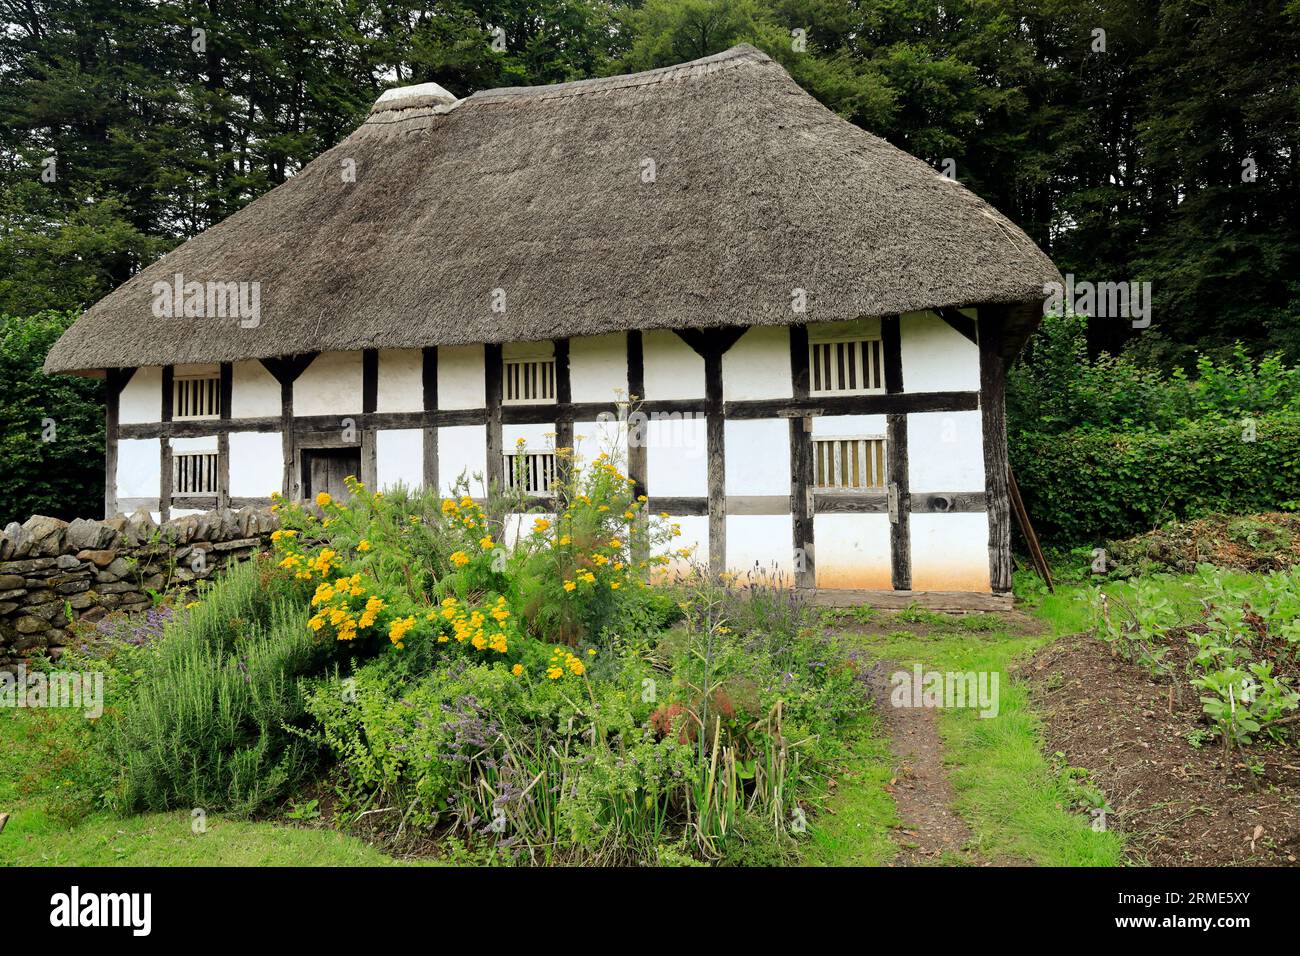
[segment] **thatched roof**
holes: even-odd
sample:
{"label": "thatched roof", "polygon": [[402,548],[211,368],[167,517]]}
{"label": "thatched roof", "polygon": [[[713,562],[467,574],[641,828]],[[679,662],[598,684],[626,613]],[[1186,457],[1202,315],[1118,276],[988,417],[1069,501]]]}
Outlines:
{"label": "thatched roof", "polygon": [[[47,372],[262,358],[302,352],[529,340],[625,330],[826,321],[944,306],[1042,302],[1042,283],[1060,279],[1049,259],[1008,219],[930,166],[839,118],[801,90],[776,62],[744,44],[717,56],[645,73],[541,87],[489,90],[456,102],[434,84],[386,93],[359,129],[286,182],[153,264],[92,307],[58,342],[46,362]],[[245,329],[232,319],[155,317],[152,284],[179,274],[187,281],[260,282],[261,325]],[[1040,307],[1018,308],[1008,340],[1019,345]],[[792,312],[794,289],[806,290],[807,312]],[[505,312],[494,311],[494,289],[505,290]],[[355,182],[345,181],[346,160],[355,162]]]}

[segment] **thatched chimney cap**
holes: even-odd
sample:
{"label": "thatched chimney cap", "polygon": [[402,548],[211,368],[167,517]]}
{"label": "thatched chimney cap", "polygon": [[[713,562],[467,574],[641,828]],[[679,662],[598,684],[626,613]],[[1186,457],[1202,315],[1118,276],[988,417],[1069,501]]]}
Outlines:
{"label": "thatched chimney cap", "polygon": [[[388,91],[352,135],[247,207],[175,249],[90,308],[53,348],[45,365],[52,372],[272,357],[304,352],[532,340],[627,330],[839,320],[945,306],[1006,304],[1008,350],[1019,346],[1040,314],[1044,283],[1061,278],[1051,262],[1014,224],[963,187],[943,179],[933,168],[837,117],[800,89],[779,65],[749,45],[661,70],[550,86],[482,91],[457,101],[434,83]],[[213,317],[158,316],[152,308],[158,289],[179,275],[187,283],[257,282],[261,312],[256,323]],[[803,290],[807,312],[792,311],[796,289]]]}

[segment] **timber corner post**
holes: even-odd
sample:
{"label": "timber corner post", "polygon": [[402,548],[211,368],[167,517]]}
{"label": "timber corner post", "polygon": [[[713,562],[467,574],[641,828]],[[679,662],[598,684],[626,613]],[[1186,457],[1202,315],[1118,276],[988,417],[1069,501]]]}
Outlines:
{"label": "timber corner post", "polygon": [[978,330],[980,365],[980,400],[989,537],[990,590],[996,595],[1010,594],[1012,587],[1009,473],[1005,400],[1007,360],[1003,353],[1003,325],[1007,311],[1005,307],[987,306],[979,309]]}

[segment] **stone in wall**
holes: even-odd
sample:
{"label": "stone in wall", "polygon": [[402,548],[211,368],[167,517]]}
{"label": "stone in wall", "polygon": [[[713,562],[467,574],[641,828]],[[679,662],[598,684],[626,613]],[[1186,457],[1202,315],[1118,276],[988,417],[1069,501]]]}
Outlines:
{"label": "stone in wall", "polygon": [[[103,520],[78,519],[68,522],[37,514],[21,524],[13,521],[0,535],[0,670],[13,670],[26,659],[40,654],[58,659],[68,638],[70,621],[96,622],[114,610],[148,606],[150,593],[187,588],[197,580],[208,578],[228,563],[247,559],[269,546],[269,536],[280,524],[270,509],[223,509],[176,518],[158,525],[147,510]],[[194,560],[195,551],[204,553],[201,563]]]}

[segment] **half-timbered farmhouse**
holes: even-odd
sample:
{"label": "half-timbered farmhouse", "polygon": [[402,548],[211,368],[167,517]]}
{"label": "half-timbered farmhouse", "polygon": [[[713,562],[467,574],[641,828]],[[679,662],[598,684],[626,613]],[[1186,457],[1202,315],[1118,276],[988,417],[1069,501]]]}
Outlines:
{"label": "half-timbered farmhouse", "polygon": [[516,479],[510,456],[524,439],[527,493],[547,502],[557,446],[586,456],[615,443],[653,511],[671,514],[712,570],[776,569],[803,588],[1006,594],[1011,573],[1003,372],[1040,316],[1044,284],[1060,279],[1047,257],[1006,217],[928,165],[840,119],[802,91],[776,62],[743,45],[714,57],[647,73],[533,88],[485,90],[458,101],[433,83],[385,92],[357,131],[283,184],[150,266],[90,309],[50,352],[46,371],[108,378],[106,513],[146,508],[160,517],[340,490],[348,473],[374,488],[399,483],[446,488],[465,475],[478,495]]}

